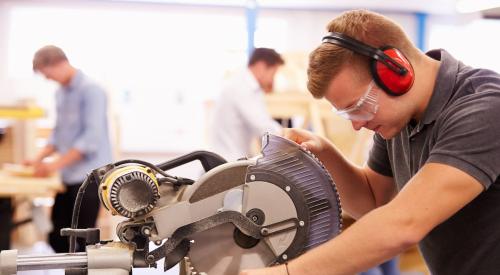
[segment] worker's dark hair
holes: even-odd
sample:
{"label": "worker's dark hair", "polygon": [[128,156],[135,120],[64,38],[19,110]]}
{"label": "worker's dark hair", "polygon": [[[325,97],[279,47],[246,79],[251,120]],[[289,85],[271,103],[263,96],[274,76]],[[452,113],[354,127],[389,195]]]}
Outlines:
{"label": "worker's dark hair", "polygon": [[67,57],[61,48],[52,45],[48,45],[41,48],[35,53],[33,60],[33,71],[37,71],[44,67],[54,65],[62,61],[68,61]]}
{"label": "worker's dark hair", "polygon": [[266,48],[255,48],[252,54],[249,59],[248,63],[248,67],[260,61],[262,61],[267,64],[266,65],[270,66],[279,65],[283,65],[284,61],[280,54],[277,53],[274,49]]}

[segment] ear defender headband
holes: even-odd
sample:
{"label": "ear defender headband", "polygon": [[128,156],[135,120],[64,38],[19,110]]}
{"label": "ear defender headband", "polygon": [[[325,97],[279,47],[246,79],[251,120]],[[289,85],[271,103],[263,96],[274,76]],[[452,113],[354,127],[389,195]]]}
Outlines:
{"label": "ear defender headband", "polygon": [[379,87],[389,94],[395,96],[399,96],[404,94],[412,87],[414,80],[414,72],[411,64],[405,56],[397,49],[390,46],[386,46],[379,48],[372,47],[357,40],[338,32],[331,32],[322,38],[322,43],[331,43],[350,50],[356,53],[369,57],[371,60],[370,70],[374,80]]}

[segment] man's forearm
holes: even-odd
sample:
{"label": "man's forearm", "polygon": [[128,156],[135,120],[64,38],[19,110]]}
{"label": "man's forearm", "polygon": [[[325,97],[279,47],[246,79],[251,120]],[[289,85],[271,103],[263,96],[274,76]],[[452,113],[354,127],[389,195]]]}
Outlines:
{"label": "man's forearm", "polygon": [[54,146],[50,144],[48,145],[46,145],[36,156],[33,160],[35,163],[40,162],[47,157],[51,155],[56,151]]}
{"label": "man's forearm", "polygon": [[371,212],[354,224],[344,232],[334,239],[288,263],[289,275],[315,275],[354,274],[368,269],[396,256],[415,244],[414,239],[404,233],[410,231],[404,221],[400,221],[387,211],[392,211],[381,207]]}
{"label": "man's forearm", "polygon": [[79,150],[75,149],[70,149],[67,153],[61,156],[53,162],[54,169],[57,170],[72,164],[82,159],[83,155]]}

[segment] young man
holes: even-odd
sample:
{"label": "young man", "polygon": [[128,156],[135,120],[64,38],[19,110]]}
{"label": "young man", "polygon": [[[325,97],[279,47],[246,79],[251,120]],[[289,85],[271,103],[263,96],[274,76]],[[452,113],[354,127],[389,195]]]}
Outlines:
{"label": "young man", "polygon": [[351,120],[354,129],[367,128],[376,132],[367,167],[357,167],[346,160],[330,141],[302,130],[290,129],[283,134],[317,155],[329,170],[339,190],[344,209],[359,220],[336,238],[317,248],[291,261],[287,265],[241,272],[247,275],[280,274],[299,275],[316,274],[354,274],[391,258],[411,247],[418,244],[432,274],[497,274],[500,270],[500,191],[500,124],[498,120],[500,109],[500,77],[496,72],[468,67],[443,50],[433,50],[424,54],[417,49],[398,25],[384,16],[366,11],[349,11],[334,19],[328,26],[328,33],[323,42],[310,56],[308,88],[315,97],[324,97],[337,109],[339,114]]}
{"label": "young man", "polygon": [[272,92],[274,78],[278,68],[284,64],[284,60],[275,50],[267,48],[256,48],[249,59],[247,68],[237,73],[228,80],[223,89],[214,109],[213,122],[211,128],[211,133],[210,142],[213,151],[219,154],[228,160],[235,160],[239,158],[252,155],[252,142],[260,137],[267,132],[275,133],[281,130],[280,125],[271,117],[267,111],[264,100],[264,93],[268,93]]}
{"label": "young man", "polygon": [[[52,212],[53,231],[49,237],[50,244],[56,252],[68,252],[69,246],[67,238],[60,236],[60,228],[70,227],[73,207],[78,191],[88,172],[112,161],[107,116],[107,99],[104,90],[92,81],[85,75],[70,64],[65,54],[60,48],[53,46],[45,46],[36,52],[33,61],[33,70],[44,75],[47,79],[55,81],[61,85],[56,92],[56,124],[46,147],[42,149],[34,159],[25,161],[26,164],[35,166],[35,176],[46,176],[56,171],[61,171],[63,183],[66,187],[66,191],[56,196]],[[96,186],[89,185],[85,194],[79,216],[79,228],[95,227],[99,206],[99,201]],[[44,162],[44,159],[54,154],[59,154],[52,162]],[[84,251],[85,247],[80,243],[79,251]]]}

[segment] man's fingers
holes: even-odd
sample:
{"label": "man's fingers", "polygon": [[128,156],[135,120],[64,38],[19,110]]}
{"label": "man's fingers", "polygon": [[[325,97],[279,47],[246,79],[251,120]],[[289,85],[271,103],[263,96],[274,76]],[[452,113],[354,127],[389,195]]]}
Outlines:
{"label": "man's fingers", "polygon": [[292,128],[285,128],[287,129],[283,129],[283,137],[300,144],[303,142],[303,138],[298,132],[298,131]]}
{"label": "man's fingers", "polygon": [[310,141],[307,141],[300,143],[300,146],[305,149],[311,151],[313,151],[314,152],[317,148],[316,149],[317,145],[313,142],[315,141],[308,140]]}

